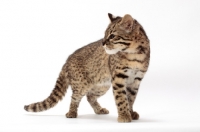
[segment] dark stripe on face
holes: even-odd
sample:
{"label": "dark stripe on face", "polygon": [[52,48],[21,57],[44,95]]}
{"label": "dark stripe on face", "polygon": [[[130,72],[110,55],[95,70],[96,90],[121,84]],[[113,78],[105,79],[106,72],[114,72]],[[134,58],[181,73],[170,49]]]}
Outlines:
{"label": "dark stripe on face", "polygon": [[122,51],[124,51],[129,48],[127,47],[125,48],[123,48]]}
{"label": "dark stripe on face", "polygon": [[119,38],[123,40],[132,41],[131,39],[126,39],[120,36],[118,36]]}
{"label": "dark stripe on face", "polygon": [[112,28],[114,29],[116,25],[115,23]]}
{"label": "dark stripe on face", "polygon": [[127,90],[130,94],[134,96],[135,94],[136,96],[136,92],[132,90],[130,89],[132,88],[127,88]]}
{"label": "dark stripe on face", "polygon": [[113,44],[123,44],[129,46],[130,44],[131,43],[121,42],[116,42]]}
{"label": "dark stripe on face", "polygon": [[116,83],[116,87],[117,86],[120,88],[124,87],[124,85]]}
{"label": "dark stripe on face", "polygon": [[124,78],[122,79],[128,78],[128,76],[124,74],[120,73],[116,75],[118,78]]}

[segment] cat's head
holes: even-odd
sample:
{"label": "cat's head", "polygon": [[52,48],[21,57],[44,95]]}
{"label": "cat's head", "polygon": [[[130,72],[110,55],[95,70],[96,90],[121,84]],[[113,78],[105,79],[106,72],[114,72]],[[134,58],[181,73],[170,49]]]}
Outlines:
{"label": "cat's head", "polygon": [[125,52],[130,53],[134,52],[134,43],[133,41],[135,37],[139,34],[141,26],[140,25],[132,16],[127,14],[123,17],[118,17],[120,16],[114,17],[112,14],[108,13],[109,18],[110,20],[110,24],[109,24],[107,29],[106,29],[104,38],[102,44],[108,54],[115,54],[120,51],[121,52]]}

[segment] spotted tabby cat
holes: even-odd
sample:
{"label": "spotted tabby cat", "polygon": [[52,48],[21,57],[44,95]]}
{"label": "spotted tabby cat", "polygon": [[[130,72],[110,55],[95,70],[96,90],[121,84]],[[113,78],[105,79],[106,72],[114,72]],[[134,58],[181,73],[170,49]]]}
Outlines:
{"label": "spotted tabby cat", "polygon": [[42,101],[28,105],[24,107],[26,111],[33,112],[38,112],[46,110],[51,108],[55,106],[64,96],[69,85],[71,86],[73,93],[71,98],[71,102],[70,106],[69,111],[66,115],[67,118],[77,118],[77,110],[80,102],[82,98],[86,95],[88,101],[94,110],[95,114],[108,114],[109,112],[106,108],[102,108],[98,102],[97,103],[97,98],[105,94],[112,84],[114,96],[118,112],[118,122],[131,122],[131,120],[136,120],[139,118],[139,114],[132,109],[136,96],[138,92],[139,86],[148,68],[150,56],[150,49],[149,40],[142,26],[133,18],[129,15],[125,15],[124,17],[115,17],[111,14],[108,14],[111,22],[105,32],[105,37],[102,39],[90,44],[83,47],[84,48],[79,49],[69,56],[61,71],[56,83],[55,87],[49,97]]}

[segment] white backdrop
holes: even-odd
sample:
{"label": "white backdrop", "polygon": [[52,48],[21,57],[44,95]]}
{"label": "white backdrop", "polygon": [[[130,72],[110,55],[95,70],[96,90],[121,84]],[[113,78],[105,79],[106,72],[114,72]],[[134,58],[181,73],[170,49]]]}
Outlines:
{"label": "white backdrop", "polygon": [[[18,131],[22,132],[35,131],[33,132],[42,131],[99,131],[151,131],[185,131],[189,132],[196,131],[200,131],[200,84],[199,80],[200,70],[200,51],[199,53],[200,45],[199,39],[200,31],[200,0],[161,0],[103,0],[99,1],[89,0],[64,0],[21,0],[15,1],[9,0],[0,0],[0,76],[1,80],[0,87],[0,131]],[[68,110],[70,101],[71,89],[69,88],[65,98],[54,108],[41,113],[28,113],[23,110],[23,105],[31,103],[41,101],[47,97],[53,88],[61,68],[67,57],[77,49],[104,36],[104,32],[109,22],[107,12],[121,16],[125,14],[130,14],[142,24],[148,35],[151,43],[151,61],[149,69],[141,85],[137,99],[134,108],[140,115],[140,120],[125,124],[121,124],[117,123],[117,113],[111,88],[106,95],[99,99],[99,102],[110,111],[110,115],[101,116],[95,115],[92,109],[84,97],[79,108],[79,117],[76,119],[66,119],[65,114]]]}

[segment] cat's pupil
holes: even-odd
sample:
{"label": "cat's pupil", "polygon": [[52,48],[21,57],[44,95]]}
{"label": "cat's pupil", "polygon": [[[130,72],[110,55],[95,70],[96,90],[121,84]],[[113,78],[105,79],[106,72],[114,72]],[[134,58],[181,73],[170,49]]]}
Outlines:
{"label": "cat's pupil", "polygon": [[112,39],[115,37],[114,33],[113,35],[112,33],[109,38]]}

